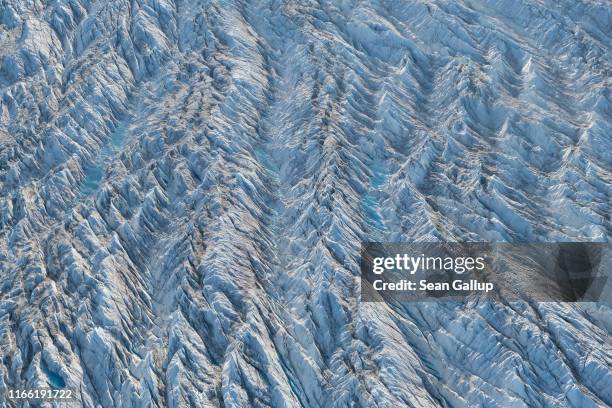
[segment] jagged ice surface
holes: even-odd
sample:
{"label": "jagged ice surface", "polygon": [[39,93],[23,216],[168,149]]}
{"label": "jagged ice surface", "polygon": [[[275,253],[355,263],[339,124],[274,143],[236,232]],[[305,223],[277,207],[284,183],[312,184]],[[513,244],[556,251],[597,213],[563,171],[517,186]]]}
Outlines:
{"label": "jagged ice surface", "polygon": [[276,1],[70,0],[36,1],[0,1],[0,396],[9,388],[71,387],[84,407],[210,407],[450,406],[455,407],[612,406],[612,315],[607,304],[501,303],[479,302],[390,305],[359,303],[359,241],[608,241],[611,233],[612,134],[610,94],[611,6],[606,0],[485,1]]}

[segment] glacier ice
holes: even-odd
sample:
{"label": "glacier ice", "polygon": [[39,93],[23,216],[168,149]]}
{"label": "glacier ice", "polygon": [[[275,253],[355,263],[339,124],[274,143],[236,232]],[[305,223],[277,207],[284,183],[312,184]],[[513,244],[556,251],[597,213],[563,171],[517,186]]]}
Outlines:
{"label": "glacier ice", "polygon": [[609,79],[612,9],[606,0],[338,1],[96,0],[4,0],[0,6],[0,396],[11,388],[70,387],[83,407],[210,407],[450,406],[455,407],[591,407],[612,405],[612,315],[608,304],[458,302],[397,304],[359,303],[359,245],[361,241],[605,241],[611,236],[612,129]]}

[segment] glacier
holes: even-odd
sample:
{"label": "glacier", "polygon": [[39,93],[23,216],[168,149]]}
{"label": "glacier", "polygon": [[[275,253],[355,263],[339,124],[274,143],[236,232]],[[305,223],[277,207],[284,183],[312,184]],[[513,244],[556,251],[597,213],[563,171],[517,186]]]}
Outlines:
{"label": "glacier", "polygon": [[612,407],[612,316],[610,303],[558,303],[478,301],[394,304],[359,301],[359,247],[365,241],[609,242],[612,232],[612,105],[610,101],[612,6],[606,0],[371,0],[304,1],[130,0],[1,0],[0,11],[0,406],[65,406],[58,402],[18,402],[4,398],[8,389],[48,387],[74,389],[80,407]]}

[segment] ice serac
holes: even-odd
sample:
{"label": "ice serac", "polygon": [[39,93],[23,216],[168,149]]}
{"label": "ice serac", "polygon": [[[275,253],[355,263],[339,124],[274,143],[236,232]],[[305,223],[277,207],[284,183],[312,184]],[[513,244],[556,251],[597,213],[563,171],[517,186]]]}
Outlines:
{"label": "ice serac", "polygon": [[510,303],[476,302],[395,305],[359,303],[359,241],[609,241],[611,234],[612,107],[610,101],[611,6],[607,1],[443,1],[294,1],[76,0],[35,1],[9,0],[0,3],[0,396],[9,388],[70,387],[85,407],[346,407],[475,407],[599,407],[612,405],[612,316],[609,304]]}

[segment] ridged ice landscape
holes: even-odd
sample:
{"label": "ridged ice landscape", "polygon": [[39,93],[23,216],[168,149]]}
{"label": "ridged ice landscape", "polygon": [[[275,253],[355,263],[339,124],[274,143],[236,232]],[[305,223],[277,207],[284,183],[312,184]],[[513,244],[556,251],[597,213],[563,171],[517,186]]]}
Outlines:
{"label": "ridged ice landscape", "polygon": [[612,109],[610,90],[612,7],[607,0],[228,1],[168,0],[7,0],[0,3],[0,407],[30,405],[1,399],[9,388],[73,388],[83,407],[604,407],[612,405],[612,305],[605,303],[556,303],[480,301],[396,304],[360,302],[359,249],[363,241],[609,242],[612,232]]}

